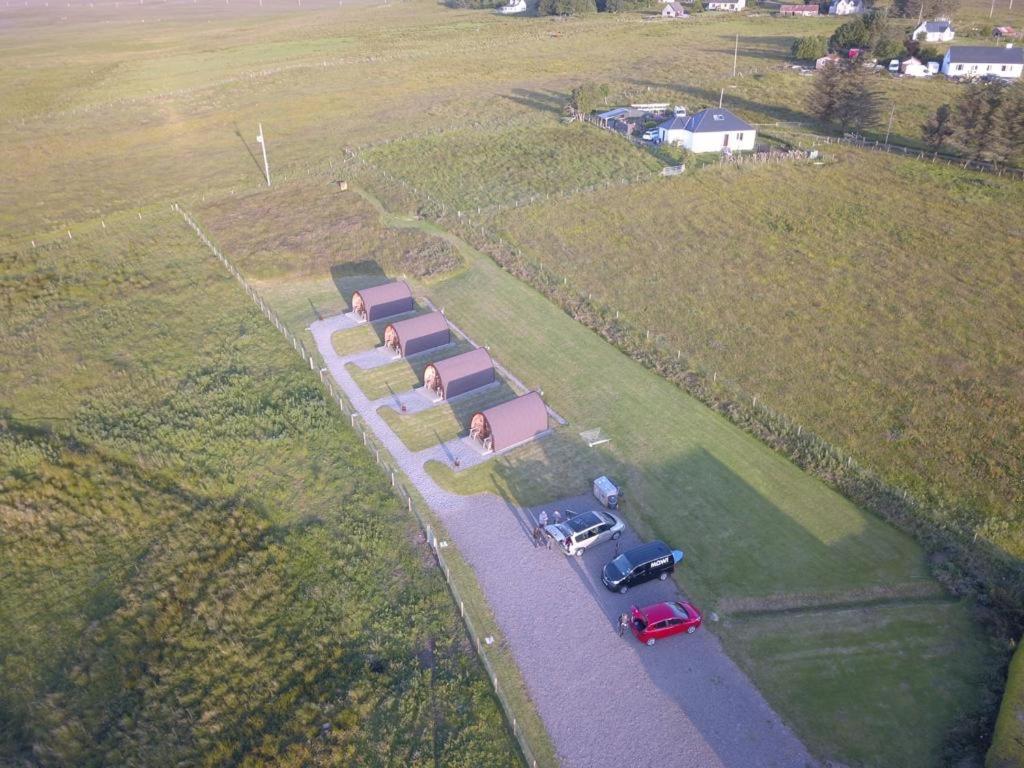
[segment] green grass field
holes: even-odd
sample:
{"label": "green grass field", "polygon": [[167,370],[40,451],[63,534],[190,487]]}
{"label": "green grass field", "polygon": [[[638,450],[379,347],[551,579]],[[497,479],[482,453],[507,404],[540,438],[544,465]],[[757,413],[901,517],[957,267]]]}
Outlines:
{"label": "green grass field", "polygon": [[[533,291],[460,242],[456,244],[467,269],[420,287],[434,302],[532,388],[543,389],[546,398],[570,423],[550,435],[481,466],[456,473],[438,462],[427,466],[433,478],[461,493],[495,492],[516,503],[533,505],[587,490],[590,478],[607,472],[624,484],[627,515],[645,536],[657,536],[686,549],[688,566],[681,573],[682,586],[707,610],[720,610],[725,620],[715,627],[735,658],[818,754],[842,760],[927,766],[943,760],[947,734],[980,707],[991,658],[985,638],[971,622],[966,606],[946,599],[929,574],[922,551],[909,538],[858,509],[753,439],[604,343]],[[446,405],[420,414],[383,413],[411,449],[425,448],[463,432],[472,408],[468,403],[461,418]],[[770,665],[786,659],[787,621],[805,624],[800,636],[804,653],[786,661],[791,674],[779,675]],[[577,432],[599,427],[612,443],[590,450]],[[845,719],[842,730],[824,727],[831,716]],[[865,661],[836,665],[836,660],[850,655]],[[905,611],[914,612],[915,620],[890,620]],[[380,381],[362,381],[379,395]],[[922,605],[935,605],[931,619]]]}
{"label": "green grass field", "polygon": [[107,233],[49,248],[3,253],[0,280],[6,353],[0,366],[0,473],[5,479],[0,489],[0,613],[5,619],[0,638],[0,762],[59,765],[118,764],[519,764],[510,736],[428,551],[417,543],[413,522],[352,432],[324,399],[319,384],[174,213],[162,213],[142,220],[111,220]]}
{"label": "green grass field", "polygon": [[347,364],[347,369],[364,394],[373,401],[384,396],[409,390],[422,385],[424,368],[432,362],[448,358],[471,350],[474,346],[463,340],[459,340],[439,350],[417,355],[407,359],[402,359],[390,364],[365,370],[351,363]]}
{"label": "green grass field", "polygon": [[[708,608],[723,608],[717,629],[728,649],[817,754],[848,764],[930,765],[977,757],[991,710],[983,690],[1004,651],[991,648],[960,603],[921,599],[931,583],[921,549],[626,358],[479,255],[407,213],[434,213],[425,195],[446,207],[479,209],[538,193],[554,196],[539,207],[502,210],[483,222],[659,336],[921,494],[937,493],[979,505],[978,536],[1016,552],[1019,500],[1018,188],[994,179],[844,152],[840,163],[809,169],[704,170],[673,180],[617,187],[575,199],[558,196],[654,168],[651,157],[609,134],[557,122],[570,89],[584,79],[609,82],[615,100],[685,103],[691,109],[719,101],[753,122],[805,121],[804,100],[811,82],[788,67],[788,46],[797,35],[830,33],[837,20],[704,13],[688,23],[645,23],[638,13],[511,19],[427,3],[62,4],[3,9],[0,17],[0,363],[3,559],[15,565],[0,575],[2,754],[44,763],[502,764],[512,745],[436,573],[426,567],[410,523],[307,371],[168,211],[175,200],[197,215],[295,331],[346,308],[353,289],[389,276],[416,278],[419,288],[571,422],[544,439],[458,475],[434,463],[431,474],[451,489],[494,490],[521,504],[585,490],[587,480],[602,471],[623,480],[628,515],[643,533],[681,543],[690,559],[681,581]],[[896,104],[892,135],[899,142],[917,140],[920,123],[960,88],[943,80],[877,77],[885,105]],[[405,181],[398,216],[330,182],[375,179],[384,171]],[[350,565],[386,557],[388,579],[352,581]],[[1024,6],[997,0],[990,22],[1024,25]],[[262,120],[275,187],[267,192],[254,131]],[[955,23],[988,23],[990,3],[967,0]],[[600,426],[612,443],[590,450],[576,434]],[[378,627],[358,622],[365,605],[391,606]],[[863,605],[862,594],[890,591],[879,605]],[[731,77],[735,35],[740,37],[737,77]],[[373,328],[344,348],[373,343]],[[375,177],[345,149],[373,162]]]}

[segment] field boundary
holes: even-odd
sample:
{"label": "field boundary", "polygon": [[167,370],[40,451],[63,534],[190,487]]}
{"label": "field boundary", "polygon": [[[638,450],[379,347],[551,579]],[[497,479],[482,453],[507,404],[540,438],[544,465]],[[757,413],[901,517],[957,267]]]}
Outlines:
{"label": "field boundary", "polygon": [[422,513],[409,490],[398,479],[404,477],[398,468],[389,466],[381,457],[382,451],[388,455],[369,432],[361,428],[357,421],[359,414],[332,381],[325,368],[318,365],[318,357],[308,351],[306,346],[280,319],[275,312],[243,275],[208,237],[186,210],[174,202],[173,208],[191,228],[202,242],[238,282],[267,319],[273,324],[320,380],[330,398],[348,419],[351,427],[362,439],[367,450],[374,455],[376,462],[390,477],[391,486],[396,496],[406,504],[408,511],[413,514],[437,563],[454,602],[457,607],[472,645],[483,665],[509,727],[529,768],[556,764],[536,757],[541,751],[530,744],[519,721],[521,715],[539,719],[535,711],[527,713],[518,712],[504,692],[494,665],[485,651],[485,641],[466,608],[466,601],[460,588],[454,582],[451,567],[441,550],[447,543],[438,537],[434,524]]}

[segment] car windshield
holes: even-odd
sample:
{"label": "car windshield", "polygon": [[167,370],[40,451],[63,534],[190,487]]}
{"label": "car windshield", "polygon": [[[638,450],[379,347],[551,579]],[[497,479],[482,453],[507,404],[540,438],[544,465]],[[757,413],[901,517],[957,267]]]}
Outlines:
{"label": "car windshield", "polygon": [[619,574],[624,575],[630,572],[632,565],[624,555],[620,555],[612,560],[610,564],[614,570],[618,571]]}

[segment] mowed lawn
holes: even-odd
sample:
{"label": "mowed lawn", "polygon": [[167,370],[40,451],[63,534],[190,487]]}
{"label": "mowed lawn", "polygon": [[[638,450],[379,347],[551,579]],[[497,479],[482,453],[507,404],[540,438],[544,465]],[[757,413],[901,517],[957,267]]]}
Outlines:
{"label": "mowed lawn", "polygon": [[896,484],[921,496],[976,510],[977,534],[1017,557],[1024,554],[1024,527],[1021,523],[1024,417],[1024,341],[1013,329],[1024,315],[1020,221],[1005,211],[1024,208],[1024,184],[871,153],[829,149],[836,162],[747,168],[720,168],[547,205],[502,212],[494,224],[505,237],[580,291],[617,310],[638,329],[650,329],[668,355],[680,350],[692,366],[767,404],[849,452]]}
{"label": "mowed lawn", "polygon": [[423,374],[426,367],[432,362],[441,360],[470,351],[474,348],[472,344],[453,335],[456,341],[437,350],[423,353],[399,360],[387,365],[364,369],[352,363],[347,364],[346,368],[363,393],[372,401],[388,395],[406,391],[423,385]]}
{"label": "mowed lawn", "polygon": [[506,381],[500,380],[494,384],[417,413],[403,414],[386,405],[379,409],[380,415],[411,451],[419,451],[468,434],[470,420],[476,412],[512,399],[517,395],[515,391]]}
{"label": "mowed lawn", "polygon": [[[930,583],[922,551],[912,540],[857,508],[667,382],[637,365],[488,260],[476,259],[470,270],[430,287],[431,298],[445,304],[452,319],[483,343],[531,387],[537,387],[571,426],[487,465],[456,473],[436,463],[429,468],[436,479],[460,493],[491,490],[520,503],[533,504],[587,490],[594,475],[608,471],[624,488],[626,514],[645,536],[661,538],[687,552],[686,564],[676,575],[688,594],[707,611],[742,596],[748,610],[785,594],[799,603],[817,598],[826,607],[792,617],[812,625],[828,615],[829,632],[807,632],[802,657],[793,658],[793,675],[780,675],[760,662],[762,643],[784,643],[787,636],[786,620],[764,625],[752,636],[733,631],[728,620],[715,626],[747,672],[818,754],[843,761],[867,754],[869,763],[929,766],[939,761],[944,739],[956,718],[972,713],[979,702],[985,642],[961,603],[943,603],[941,612],[889,629],[885,643],[876,641],[857,612],[842,610],[868,588],[887,599],[896,614]],[[575,432],[599,427],[612,443],[590,450]],[[842,664],[851,653],[876,658],[876,664]],[[829,717],[849,719],[844,729],[827,728]],[[908,704],[897,711],[891,704],[895,696]],[[944,642],[930,645],[932,636],[943,636]],[[916,652],[925,644],[931,649],[925,656]],[[847,700],[834,694],[848,689]]]}

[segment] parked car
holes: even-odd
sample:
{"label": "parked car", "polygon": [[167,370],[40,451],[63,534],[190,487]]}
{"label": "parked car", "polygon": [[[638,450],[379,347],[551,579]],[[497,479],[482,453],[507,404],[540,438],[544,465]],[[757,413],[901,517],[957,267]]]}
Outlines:
{"label": "parked car", "polygon": [[647,130],[642,135],[642,139],[645,141],[653,141],[657,138],[658,134],[658,130]]}
{"label": "parked car", "polygon": [[622,553],[604,566],[602,573],[602,581],[609,590],[625,594],[629,588],[653,579],[666,580],[674,571],[675,565],[683,560],[684,554],[681,550],[672,550],[662,541],[653,541],[639,546]]}
{"label": "parked car", "polygon": [[899,59],[892,59],[889,63],[888,68],[888,72],[898,74],[900,71],[900,63]]}
{"label": "parked car", "polygon": [[566,555],[582,556],[585,550],[602,542],[619,538],[624,527],[623,521],[609,511],[590,511],[575,515],[563,522],[546,526],[545,531],[561,548]]}
{"label": "parked car", "polygon": [[692,634],[702,624],[702,616],[698,609],[686,602],[662,602],[642,608],[632,607],[630,626],[635,638],[649,646],[653,646],[657,640],[683,633]]}

